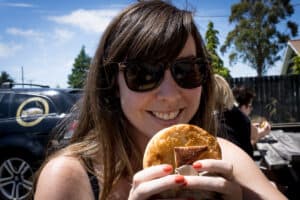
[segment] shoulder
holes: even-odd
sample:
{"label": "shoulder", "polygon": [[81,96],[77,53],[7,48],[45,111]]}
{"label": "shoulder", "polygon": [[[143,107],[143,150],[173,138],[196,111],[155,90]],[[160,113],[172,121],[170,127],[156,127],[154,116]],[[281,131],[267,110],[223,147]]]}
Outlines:
{"label": "shoulder", "polygon": [[45,200],[50,199],[58,199],[56,200],[65,199],[93,199],[93,196],[87,173],[84,167],[78,159],[74,157],[61,155],[57,157],[50,160],[43,168],[38,179],[35,194],[35,199],[41,199]]}
{"label": "shoulder", "polygon": [[[256,164],[250,156],[244,151],[236,145],[225,139],[219,138],[218,137],[218,141],[221,147],[222,155],[222,159],[232,164],[235,170],[234,169],[234,174],[237,178],[237,180],[239,180],[243,181],[245,180],[239,178],[243,178],[248,174],[252,174],[252,173],[257,175],[264,180],[266,180],[265,178]],[[247,173],[244,172],[247,171]]]}
{"label": "shoulder", "polygon": [[237,121],[250,124],[250,120],[238,107],[234,106],[231,110],[227,111],[227,114],[226,112],[225,117],[234,118],[230,120],[237,120]]}
{"label": "shoulder", "polygon": [[242,187],[244,191],[244,199],[286,199],[270,182],[264,175],[254,161],[242,150],[237,146],[230,142],[222,138],[218,138],[218,141],[221,147],[222,153],[222,159],[232,164],[233,168],[233,176],[235,181],[239,183]]}
{"label": "shoulder", "polygon": [[237,158],[238,155],[238,159],[244,159],[248,160],[248,155],[246,155],[246,153],[236,145],[229,141],[225,139],[221,138],[218,137],[217,139],[221,147],[222,153],[222,158],[226,160],[233,161],[235,161]]}

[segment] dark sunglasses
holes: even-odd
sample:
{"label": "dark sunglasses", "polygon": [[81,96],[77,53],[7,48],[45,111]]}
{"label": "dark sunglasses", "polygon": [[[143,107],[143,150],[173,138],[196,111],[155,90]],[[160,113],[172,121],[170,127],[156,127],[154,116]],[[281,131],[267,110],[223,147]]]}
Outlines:
{"label": "dark sunglasses", "polygon": [[177,84],[181,87],[186,89],[190,89],[195,88],[201,86],[204,82],[206,77],[207,71],[207,62],[200,58],[185,58],[183,59],[178,59],[171,63],[165,63],[137,62],[124,62],[118,63],[120,71],[123,71],[124,75],[125,81],[129,89],[138,92],[144,92],[152,90],[158,87],[161,83],[164,77],[164,72],[169,67],[173,78]]}

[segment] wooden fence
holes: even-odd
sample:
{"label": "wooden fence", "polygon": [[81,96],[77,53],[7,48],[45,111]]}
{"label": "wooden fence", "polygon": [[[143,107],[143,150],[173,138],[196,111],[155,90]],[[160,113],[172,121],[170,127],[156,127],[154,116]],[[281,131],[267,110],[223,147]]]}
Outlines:
{"label": "wooden fence", "polygon": [[256,77],[252,77],[234,78],[229,80],[231,87],[239,86],[244,85],[244,86],[252,88],[256,94],[256,96],[253,102],[253,106],[252,119],[258,117],[264,117],[273,123],[279,123],[300,122],[300,75],[290,75],[286,76],[274,76]]}

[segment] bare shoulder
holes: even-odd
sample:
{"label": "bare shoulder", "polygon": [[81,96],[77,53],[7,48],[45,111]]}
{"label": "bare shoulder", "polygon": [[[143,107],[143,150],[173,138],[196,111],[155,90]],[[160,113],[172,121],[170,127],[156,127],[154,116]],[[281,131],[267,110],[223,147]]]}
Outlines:
{"label": "bare shoulder", "polygon": [[231,142],[225,139],[221,138],[217,138],[219,144],[220,144],[222,152],[222,157],[226,159],[233,159],[234,157],[234,160],[239,159],[246,159],[250,158],[251,159],[246,153],[237,146]]}
{"label": "bare shoulder", "polygon": [[36,190],[35,195],[36,200],[44,199],[42,200],[55,199],[59,200],[62,199],[72,199],[76,200],[83,199],[92,200],[93,196],[87,173],[84,167],[78,159],[74,157],[66,156],[62,155],[57,157],[50,160],[44,167],[41,172],[37,182]]}
{"label": "bare shoulder", "polygon": [[221,147],[222,151],[222,159],[231,163],[233,167],[233,175],[235,180],[243,187],[243,191],[244,199],[286,199],[270,182],[261,171],[254,161],[244,151],[234,144],[227,140],[218,137],[218,141]]}

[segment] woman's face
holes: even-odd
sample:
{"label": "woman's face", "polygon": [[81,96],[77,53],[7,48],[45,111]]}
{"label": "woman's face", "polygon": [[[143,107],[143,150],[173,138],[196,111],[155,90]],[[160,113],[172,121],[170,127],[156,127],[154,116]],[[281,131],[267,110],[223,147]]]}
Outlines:
{"label": "woman's face", "polygon": [[245,115],[249,116],[251,113],[253,108],[252,103],[252,102],[247,105],[242,105],[240,108],[240,109]]}
{"label": "woman's face", "polygon": [[[147,92],[136,92],[129,89],[125,82],[123,72],[119,72],[118,78],[121,106],[126,117],[131,124],[133,129],[133,133],[138,140],[142,138],[145,142],[157,132],[162,129],[171,125],[181,123],[188,123],[192,118],[198,109],[199,106],[202,88],[201,86],[193,89],[186,89],[179,87],[172,77],[170,70],[168,69],[164,73],[164,78],[159,87]],[[178,58],[191,57],[191,56],[196,57],[196,49],[194,39],[190,35]]]}

